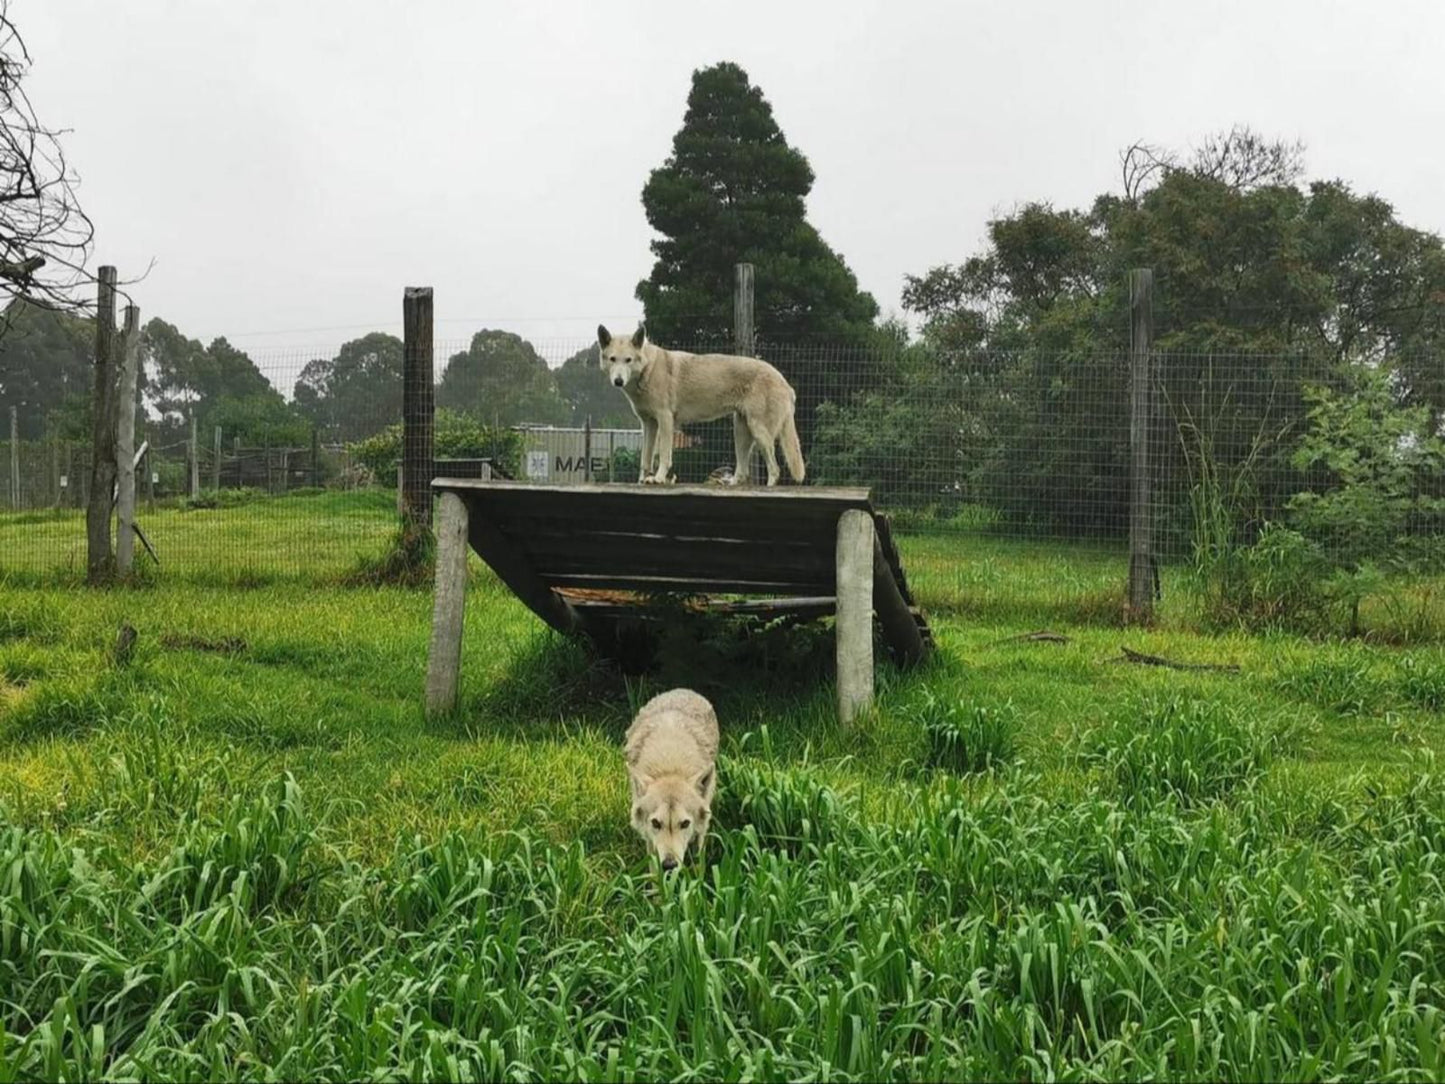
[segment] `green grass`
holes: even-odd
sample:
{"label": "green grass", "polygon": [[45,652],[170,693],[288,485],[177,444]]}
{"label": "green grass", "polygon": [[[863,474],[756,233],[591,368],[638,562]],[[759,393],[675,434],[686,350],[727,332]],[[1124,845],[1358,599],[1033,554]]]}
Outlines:
{"label": "green grass", "polygon": [[[389,490],[329,491],[307,489],[289,496],[269,497],[252,490],[205,493],[197,501],[169,500],[150,508],[142,500],[135,516],[160,560],[158,569],[138,544],[135,564],[144,572],[197,584],[249,586],[280,582],[311,582],[339,578],[355,570],[359,561],[380,555],[396,530],[395,493]],[[71,582],[83,577],[85,569],[85,522],[83,509],[56,509],[0,515],[0,573],[32,582]]]}
{"label": "green grass", "polygon": [[[664,644],[665,670],[633,684],[550,634],[481,568],[468,598],[462,703],[454,717],[428,724],[418,706],[430,611],[428,592],[340,586],[359,553],[386,543],[386,508],[300,496],[336,518],[309,585],[273,564],[215,562],[131,588],[83,591],[37,566],[0,585],[0,1078],[874,1079],[1009,1078],[1440,1079],[1445,1031],[1445,784],[1433,764],[1444,743],[1445,651],[1193,631],[1185,593],[1166,577],[1164,624],[1150,632],[1118,628],[1119,554],[936,537],[903,539],[910,580],[932,616],[939,653],[911,675],[880,667],[877,710],[848,731],[835,723],[826,637],[761,635],[748,643]],[[716,702],[723,730],[716,829],[703,862],[663,881],[629,828],[620,743],[635,704],[658,689],[690,681]],[[1173,671],[1116,662],[1120,645],[1187,661],[1238,663],[1239,674]],[[225,511],[256,554],[274,553],[249,506]],[[140,632],[129,666],[109,659],[122,620]],[[1068,636],[1067,644],[1014,639],[1042,625]],[[181,532],[200,511],[172,513]]]}

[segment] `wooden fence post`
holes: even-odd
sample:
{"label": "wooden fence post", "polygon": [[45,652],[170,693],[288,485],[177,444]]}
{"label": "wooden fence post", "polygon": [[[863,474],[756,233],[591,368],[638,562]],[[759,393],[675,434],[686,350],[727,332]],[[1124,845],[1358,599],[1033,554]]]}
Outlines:
{"label": "wooden fence post", "polygon": [[735,268],[734,311],[734,352],[739,356],[754,357],[755,346],[754,325],[754,266],[750,263],[737,263]]}
{"label": "wooden fence post", "polygon": [[434,415],[433,354],[433,292],[431,287],[410,287],[405,289],[403,302],[404,352],[403,390],[403,427],[402,484],[403,518],[420,527],[430,527],[432,515],[431,487],[434,455],[433,429]]}
{"label": "wooden fence post", "polygon": [[1129,273],[1129,291],[1131,316],[1130,395],[1131,484],[1130,488],[1128,614],[1131,620],[1146,623],[1153,619],[1154,569],[1152,538],[1152,482],[1149,442],[1153,430],[1152,315],[1152,269],[1136,269]]}
{"label": "wooden fence post", "polygon": [[192,499],[197,498],[200,492],[197,423],[194,411],[194,404],[192,407],[189,422],[188,456],[189,460],[189,494]]}
{"label": "wooden fence post", "polygon": [[222,426],[214,426],[213,444],[214,458],[212,468],[212,489],[218,491],[221,487],[222,434]]}
{"label": "wooden fence post", "polygon": [[316,488],[320,486],[319,445],[319,429],[314,425],[311,432],[311,460],[310,483],[311,487]]}
{"label": "wooden fence post", "polygon": [[114,342],[115,338],[116,270],[112,265],[99,268],[96,323],[95,376],[92,397],[92,443],[89,498],[87,504],[87,576],[91,584],[108,581],[114,569],[114,557],[111,546],[111,506],[116,477],[114,407],[116,391]]}
{"label": "wooden fence post", "polygon": [[848,725],[871,704],[874,684],[873,649],[873,606],[875,529],[871,515],[859,508],[842,512],[837,525],[836,558],[836,608],[835,619],[837,696],[840,722]]}
{"label": "wooden fence post", "polygon": [[455,492],[443,492],[440,498],[436,543],[434,611],[429,649],[425,696],[425,710],[428,715],[444,714],[455,709],[457,701],[466,593],[469,515],[466,505]]}
{"label": "wooden fence post", "polygon": [[9,410],[10,428],[10,496],[12,509],[20,510],[20,482],[18,406],[12,405]]}
{"label": "wooden fence post", "polygon": [[134,548],[135,497],[135,469],[134,454],[135,442],[136,392],[139,371],[140,311],[135,305],[126,305],[123,330],[118,343],[120,358],[116,401],[115,434],[116,499],[117,509],[116,565],[119,576],[127,576],[132,571]]}
{"label": "wooden fence post", "polygon": [[[754,266],[750,263],[736,263],[735,268],[734,309],[734,354],[754,358],[756,349],[754,325]],[[760,456],[755,451],[745,466],[750,479],[757,476],[754,469]]]}

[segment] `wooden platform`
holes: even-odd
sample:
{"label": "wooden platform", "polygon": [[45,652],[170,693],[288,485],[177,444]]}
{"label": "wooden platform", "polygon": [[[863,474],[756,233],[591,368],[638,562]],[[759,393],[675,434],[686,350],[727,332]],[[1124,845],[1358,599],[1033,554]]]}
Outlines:
{"label": "wooden platform", "polygon": [[[439,477],[432,487],[443,499],[438,529],[440,547],[447,545],[448,517],[460,519],[464,539],[514,593],[553,628],[606,644],[619,621],[656,618],[658,594],[686,596],[685,604],[725,612],[808,619],[833,614],[838,608],[840,569],[845,568],[842,525],[848,512],[873,525],[855,546],[869,545],[867,612],[876,613],[890,651],[902,662],[914,662],[932,645],[927,623],[912,597],[886,518],[875,512],[866,489],[817,487],[750,488],[606,484],[556,486]],[[441,593],[445,554],[438,552],[438,588]]]}

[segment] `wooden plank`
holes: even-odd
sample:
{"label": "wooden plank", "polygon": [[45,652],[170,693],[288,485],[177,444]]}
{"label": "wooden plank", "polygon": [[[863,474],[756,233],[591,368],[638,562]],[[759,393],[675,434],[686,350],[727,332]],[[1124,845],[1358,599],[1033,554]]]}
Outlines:
{"label": "wooden plank", "polygon": [[710,594],[748,594],[815,593],[832,585],[803,579],[765,578],[737,578],[694,576],[675,576],[615,575],[600,571],[596,573],[570,573],[549,575],[543,578],[548,586],[651,592]]}
{"label": "wooden plank", "polygon": [[480,517],[469,507],[469,537],[472,547],[478,554],[518,598],[555,630],[571,635],[584,631],[580,617],[568,602],[553,591],[537,574],[526,557],[495,525]]}
{"label": "wooden plank", "polygon": [[494,493],[533,494],[554,500],[571,501],[582,497],[593,496],[644,501],[677,501],[684,498],[713,502],[730,501],[744,502],[754,501],[778,504],[839,503],[860,507],[869,503],[870,490],[860,487],[801,486],[797,487],[743,487],[684,485],[663,486],[632,483],[586,483],[563,486],[504,480],[438,478],[432,484],[438,489],[486,491]]}
{"label": "wooden plank", "polygon": [[871,704],[874,684],[872,615],[873,607],[875,532],[871,515],[864,511],[848,510],[838,520],[836,552],[837,605],[835,627],[836,677],[839,717],[844,726],[849,724]]}
{"label": "wooden plank", "polygon": [[468,512],[464,502],[453,493],[441,496],[436,534],[436,560],[434,605],[425,693],[425,706],[428,715],[447,713],[455,709],[458,694],[467,573]]}
{"label": "wooden plank", "polygon": [[769,576],[799,577],[827,583],[833,574],[833,562],[815,548],[762,543],[713,540],[693,545],[642,539],[612,538],[602,539],[520,536],[505,532],[541,574],[604,570],[616,575],[678,575],[708,577],[721,576],[755,578],[760,569],[766,569]]}
{"label": "wooden plank", "polygon": [[686,545],[702,544],[712,540],[746,543],[788,544],[831,550],[836,527],[836,512],[800,521],[792,518],[769,516],[728,516],[721,510],[715,514],[674,522],[671,518],[626,516],[590,517],[564,517],[520,514],[487,501],[468,502],[474,513],[484,512],[502,524],[505,533],[518,537],[546,537],[578,540],[584,538],[605,542],[609,538],[659,538]]}

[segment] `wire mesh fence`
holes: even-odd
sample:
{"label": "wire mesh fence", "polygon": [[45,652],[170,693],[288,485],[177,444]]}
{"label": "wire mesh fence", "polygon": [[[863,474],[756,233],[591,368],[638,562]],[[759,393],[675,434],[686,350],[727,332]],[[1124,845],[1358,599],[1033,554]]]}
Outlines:
{"label": "wire mesh fence", "polygon": [[[756,353],[780,369],[796,391],[796,419],[810,485],[866,485],[899,530],[1115,547],[1122,557],[1129,532],[1136,425],[1145,439],[1153,555],[1165,562],[1256,541],[1267,523],[1294,524],[1336,556],[1353,547],[1428,560],[1445,536],[1445,462],[1440,449],[1441,406],[1415,392],[1423,377],[1445,383],[1445,358],[1429,356],[1355,363],[1306,354],[1151,353],[1147,414],[1131,414],[1131,356],[1124,350],[939,351],[916,345],[859,347],[761,342]],[[384,546],[396,529],[405,394],[402,341],[377,333],[326,353],[295,350],[237,354],[228,381],[183,386],[172,375],[148,370],[141,395],[137,472],[138,517],[163,574],[199,577],[256,574],[325,578],[344,574],[359,558]],[[431,380],[435,472],[556,484],[636,482],[640,469],[641,431],[623,392],[607,383],[594,342],[531,343],[509,332],[483,331],[466,341],[436,342]],[[45,574],[83,569],[90,455],[81,406],[66,411],[18,409],[13,439],[1,440],[0,573]],[[706,483],[734,464],[733,422],[724,419],[681,427],[674,436],[673,469],[678,483]],[[693,343],[690,350],[727,349],[726,343]]]}

